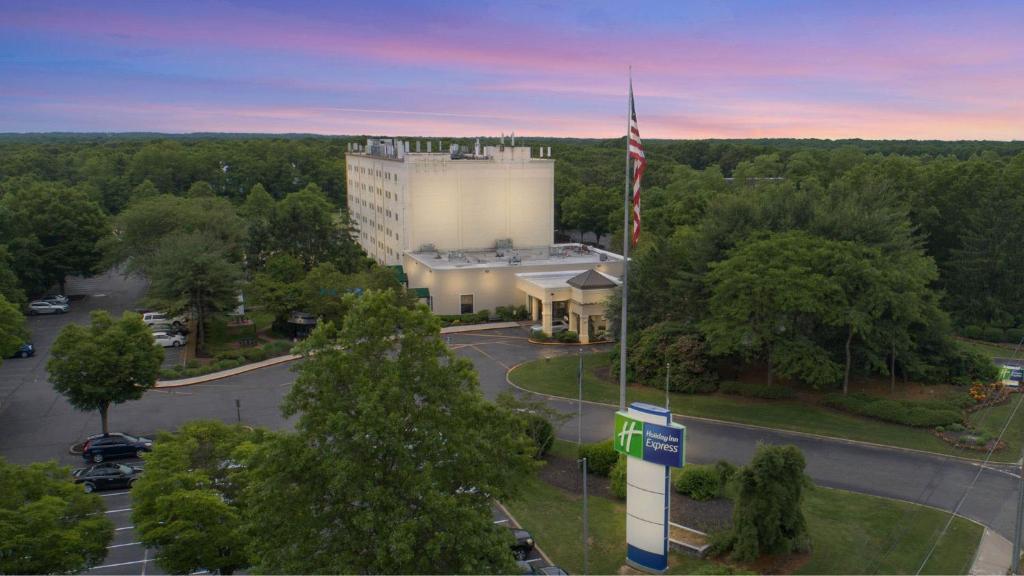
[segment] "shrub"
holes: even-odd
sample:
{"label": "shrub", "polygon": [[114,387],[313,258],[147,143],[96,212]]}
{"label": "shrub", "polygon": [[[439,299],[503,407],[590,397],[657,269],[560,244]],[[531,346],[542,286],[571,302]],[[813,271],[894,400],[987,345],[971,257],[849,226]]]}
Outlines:
{"label": "shrub", "polygon": [[733,478],[738,470],[736,466],[724,460],[720,460],[715,463],[714,468],[717,475],[720,488],[720,496],[729,481]]}
{"label": "shrub", "polygon": [[719,496],[721,492],[718,473],[713,466],[688,465],[681,470],[674,483],[676,491],[698,501],[706,501]]}
{"label": "shrub", "polygon": [[945,431],[945,427],[940,425],[935,427],[935,431],[939,433],[944,433]]}
{"label": "shrub", "polygon": [[608,477],[610,474],[618,459],[618,453],[614,450],[613,441],[610,439],[603,442],[582,445],[579,449],[579,458],[587,458],[589,471],[597,475]]}
{"label": "shrub", "polygon": [[610,489],[617,498],[622,499],[626,499],[627,457],[620,454],[616,463],[613,467],[610,473]]}
{"label": "shrub", "polygon": [[536,448],[535,458],[541,458],[548,452],[552,445],[555,437],[554,428],[549,420],[538,414],[527,414],[527,434],[533,441]]}
{"label": "shrub", "polygon": [[971,339],[976,339],[978,340],[983,339],[984,328],[978,325],[969,325],[964,327],[962,334],[964,336]]}
{"label": "shrub", "polygon": [[719,391],[726,394],[765,399],[786,399],[795,397],[795,393],[792,389],[785,387],[760,384],[751,384],[732,381],[722,382],[719,386]]}
{"label": "shrub", "polygon": [[667,321],[650,326],[642,331],[636,339],[630,339],[629,350],[629,362],[633,377],[643,384],[661,389],[665,387],[666,371],[666,363],[671,362],[669,385],[670,390],[685,393],[713,392],[717,387],[718,378],[716,373],[710,369],[705,342],[682,323],[674,321]]}
{"label": "shrub", "polygon": [[1005,330],[1005,340],[1011,343],[1016,343],[1020,342],[1023,337],[1024,339],[1024,328],[1009,328]]}
{"label": "shrub", "polygon": [[288,354],[292,347],[292,343],[285,341],[274,341],[263,346],[263,349],[266,353],[268,358]]}
{"label": "shrub", "polygon": [[1003,342],[1005,339],[1005,333],[1003,329],[992,326],[983,327],[982,335],[982,339],[991,342]]}
{"label": "shrub", "polygon": [[186,364],[186,368],[191,369],[195,369],[200,367],[200,362],[199,364],[198,360],[193,358],[189,360]]}
{"label": "shrub", "polygon": [[956,433],[963,432],[965,428],[962,424],[958,423],[954,423],[945,427],[948,431]]}
{"label": "shrub", "polygon": [[579,342],[579,340],[577,332],[567,330],[558,334],[556,338],[559,342],[568,343],[574,343]]}
{"label": "shrub", "polygon": [[268,355],[265,349],[260,347],[254,347],[245,350],[243,356],[247,362],[258,362],[267,359]]}
{"label": "shrub", "polygon": [[924,427],[947,426],[962,420],[962,413],[957,409],[963,406],[959,399],[940,401],[928,401],[922,402],[902,401],[873,397],[863,394],[852,394],[845,396],[838,394],[830,394],[823,399],[822,404],[835,409],[898,424],[915,427]]}

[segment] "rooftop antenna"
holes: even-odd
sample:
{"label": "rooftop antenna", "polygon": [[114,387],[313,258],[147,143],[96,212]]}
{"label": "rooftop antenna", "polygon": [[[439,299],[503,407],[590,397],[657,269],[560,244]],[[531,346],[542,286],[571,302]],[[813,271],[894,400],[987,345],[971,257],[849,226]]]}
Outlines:
{"label": "rooftop antenna", "polygon": [[514,130],[511,134],[511,146],[514,147],[515,145],[515,137]]}

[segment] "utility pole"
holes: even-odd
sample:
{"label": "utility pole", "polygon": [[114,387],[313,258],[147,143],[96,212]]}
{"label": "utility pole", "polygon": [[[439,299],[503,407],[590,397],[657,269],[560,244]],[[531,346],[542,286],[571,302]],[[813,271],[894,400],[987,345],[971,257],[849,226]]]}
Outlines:
{"label": "utility pole", "polygon": [[[1022,448],[1022,455],[1018,493],[1017,512],[1012,556],[1011,561],[1011,574],[1020,574],[1020,563],[1022,540],[1024,529],[1024,448]],[[1023,398],[1020,402],[1024,402]]]}
{"label": "utility pole", "polygon": [[587,474],[588,468],[587,457],[580,460],[583,470],[583,558],[583,575],[589,574],[588,563],[588,546],[589,542],[588,527],[588,507]]}
{"label": "utility pole", "polygon": [[237,423],[241,423],[240,412],[240,399],[235,398]]}

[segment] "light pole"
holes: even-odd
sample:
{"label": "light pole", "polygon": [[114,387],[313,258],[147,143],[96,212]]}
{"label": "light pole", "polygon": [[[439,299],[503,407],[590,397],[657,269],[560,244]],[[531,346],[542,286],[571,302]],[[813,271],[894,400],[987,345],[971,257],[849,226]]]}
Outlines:
{"label": "light pole", "polygon": [[[1022,540],[1024,529],[1024,448],[1022,448],[1022,455],[1020,477],[1018,487],[1018,493],[1017,512],[1013,548],[1011,562],[1011,574],[1020,574],[1020,563]],[[1021,402],[1024,402],[1022,398]]]}
{"label": "light pole", "polygon": [[583,387],[582,385],[583,379],[582,375],[583,371],[582,348],[578,349],[578,375],[577,373],[578,386],[578,450],[582,444],[582,413],[583,391]]}
{"label": "light pole", "polygon": [[582,464],[583,474],[583,528],[582,532],[583,536],[583,575],[589,574],[588,565],[588,545],[589,541],[588,530],[588,504],[587,475],[588,467],[587,458],[583,458],[578,461]]}

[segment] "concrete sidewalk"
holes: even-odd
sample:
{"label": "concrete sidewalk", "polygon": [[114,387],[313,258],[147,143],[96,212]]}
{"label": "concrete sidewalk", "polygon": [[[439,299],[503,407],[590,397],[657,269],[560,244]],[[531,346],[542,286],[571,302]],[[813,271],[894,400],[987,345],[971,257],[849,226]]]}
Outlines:
{"label": "concrete sidewalk", "polygon": [[971,568],[969,572],[970,575],[1005,575],[1009,571],[1012,552],[1012,543],[1004,537],[985,527],[982,537]]}
{"label": "concrete sidewalk", "polygon": [[[205,383],[288,362],[299,359],[302,355],[290,354],[221,371],[188,378],[173,380],[158,380],[154,387],[158,389],[182,387]],[[440,329],[440,335],[470,332],[520,327],[520,322],[499,322],[497,323],[446,327]]]}

